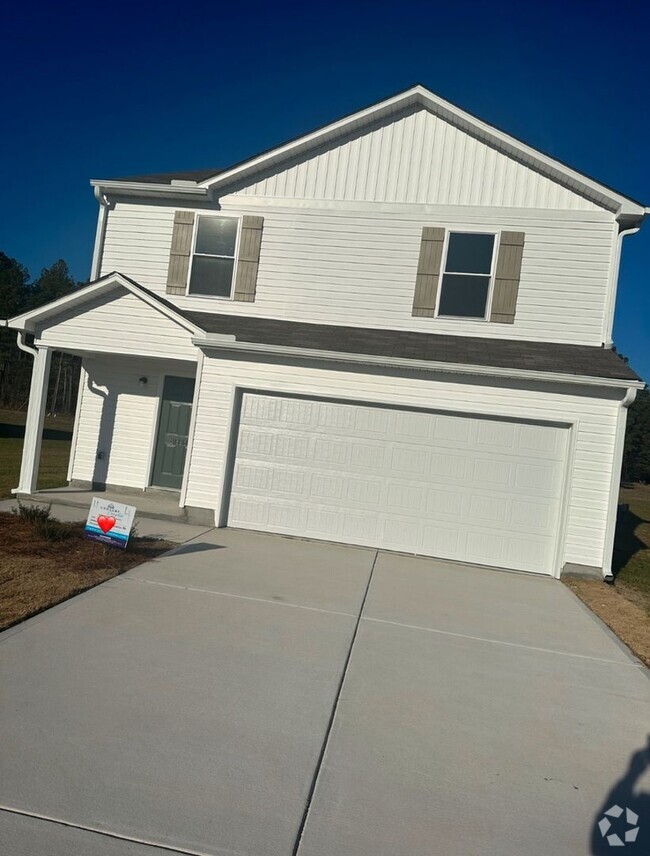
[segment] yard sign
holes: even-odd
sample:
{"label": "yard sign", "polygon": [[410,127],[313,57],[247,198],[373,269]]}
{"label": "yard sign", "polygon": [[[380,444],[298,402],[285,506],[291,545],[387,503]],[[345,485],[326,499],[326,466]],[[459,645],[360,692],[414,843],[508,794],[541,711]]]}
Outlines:
{"label": "yard sign", "polygon": [[85,528],[85,533],[88,538],[124,549],[127,545],[136,510],[135,507],[94,497],[89,512]]}

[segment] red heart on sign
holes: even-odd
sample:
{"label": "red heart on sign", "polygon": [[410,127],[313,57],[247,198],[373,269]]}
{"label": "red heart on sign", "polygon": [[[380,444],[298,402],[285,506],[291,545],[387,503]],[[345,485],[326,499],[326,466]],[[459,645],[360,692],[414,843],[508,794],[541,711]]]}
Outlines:
{"label": "red heart on sign", "polygon": [[104,533],[105,534],[113,528],[116,524],[116,520],[113,516],[108,517],[104,515],[100,515],[97,519],[97,523]]}

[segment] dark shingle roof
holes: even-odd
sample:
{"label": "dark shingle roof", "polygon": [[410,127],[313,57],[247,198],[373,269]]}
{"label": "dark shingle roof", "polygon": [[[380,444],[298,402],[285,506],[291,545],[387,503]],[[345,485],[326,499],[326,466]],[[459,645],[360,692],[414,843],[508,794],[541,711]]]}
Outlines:
{"label": "dark shingle roof", "polygon": [[202,182],[223,172],[223,168],[213,168],[211,169],[203,169],[193,170],[130,176],[124,177],[120,177],[110,180],[117,181],[139,183],[164,184],[171,184],[173,180]]}
{"label": "dark shingle roof", "polygon": [[206,332],[235,336],[237,341],[361,355],[379,356],[519,370],[524,370],[611,379],[639,380],[638,376],[613,350],[599,347],[458,336],[416,332],[316,324],[234,315],[182,311],[182,315]]}

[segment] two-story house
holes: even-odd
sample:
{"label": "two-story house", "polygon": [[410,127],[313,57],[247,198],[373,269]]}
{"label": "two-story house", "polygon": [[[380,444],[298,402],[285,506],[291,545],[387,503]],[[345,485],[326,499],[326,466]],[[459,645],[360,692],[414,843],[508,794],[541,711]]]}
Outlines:
{"label": "two-story house", "polygon": [[646,207],[490,126],[419,85],[231,168],[92,181],[100,207],[91,283],[72,295],[10,320],[22,346],[34,351],[34,369],[18,495],[35,492],[50,354],[55,349],[81,355],[83,368],[68,478],[74,485],[176,490],[180,507],[205,510],[216,524],[356,544],[555,576],[567,567],[609,575],[627,408],[643,383],[612,349],[612,328],[622,237],[639,229]]}

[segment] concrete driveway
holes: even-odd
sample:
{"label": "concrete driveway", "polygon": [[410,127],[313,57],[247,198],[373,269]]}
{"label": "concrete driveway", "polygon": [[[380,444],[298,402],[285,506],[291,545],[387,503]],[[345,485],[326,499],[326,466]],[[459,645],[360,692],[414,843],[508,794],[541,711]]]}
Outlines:
{"label": "concrete driveway", "polygon": [[[594,824],[613,801],[639,808],[649,755],[642,753],[649,722],[650,693],[645,671],[558,581],[354,548],[230,530],[216,530],[1,635],[0,852],[13,856],[155,856],[165,853],[265,856],[411,856],[417,854],[526,856],[609,852]],[[638,843],[648,853],[650,814],[647,808]]]}

